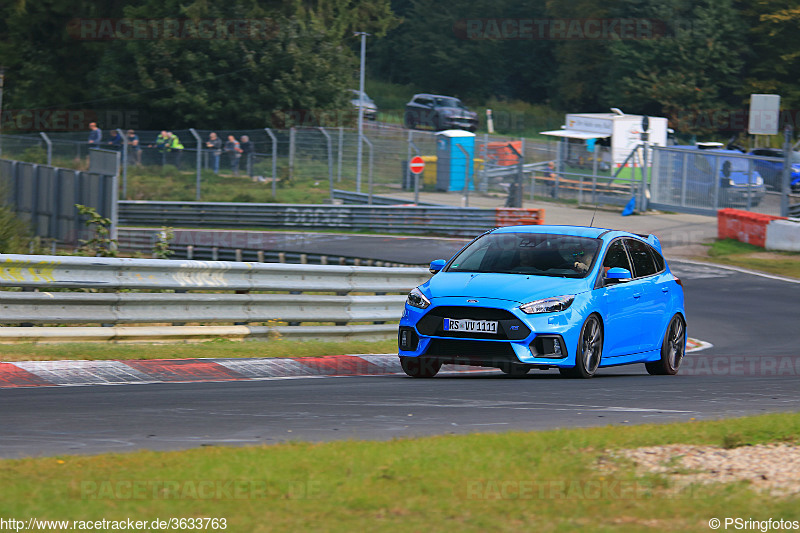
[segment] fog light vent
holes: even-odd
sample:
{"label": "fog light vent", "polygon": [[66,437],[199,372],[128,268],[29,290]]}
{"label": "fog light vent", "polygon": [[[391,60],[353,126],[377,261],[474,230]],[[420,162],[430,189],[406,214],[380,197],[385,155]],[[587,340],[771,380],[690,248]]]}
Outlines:
{"label": "fog light vent", "polygon": [[538,335],[533,341],[530,346],[531,351],[534,356],[540,358],[562,359],[567,356],[567,350],[562,337],[558,335]]}
{"label": "fog light vent", "polygon": [[416,351],[419,341],[418,335],[414,329],[410,327],[400,327],[398,333],[398,345],[400,350],[411,351]]}

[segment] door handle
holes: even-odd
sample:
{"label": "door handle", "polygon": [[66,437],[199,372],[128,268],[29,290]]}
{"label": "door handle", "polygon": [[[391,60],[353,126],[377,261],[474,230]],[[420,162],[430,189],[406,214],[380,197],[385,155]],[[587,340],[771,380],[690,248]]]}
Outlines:
{"label": "door handle", "polygon": [[669,292],[669,288],[667,287],[662,287],[662,289],[661,289],[663,293],[667,293]]}
{"label": "door handle", "polygon": [[641,293],[635,293],[634,292],[633,297],[637,299],[641,297]]}

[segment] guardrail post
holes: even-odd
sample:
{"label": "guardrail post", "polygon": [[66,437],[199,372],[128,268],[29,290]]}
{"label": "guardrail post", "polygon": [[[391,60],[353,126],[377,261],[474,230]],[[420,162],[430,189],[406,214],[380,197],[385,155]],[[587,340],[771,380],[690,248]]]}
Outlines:
{"label": "guardrail post", "polygon": [[123,199],[127,199],[127,170],[128,164],[129,146],[129,142],[127,137],[120,128],[117,128],[116,131],[123,141],[122,154],[122,195]]}
{"label": "guardrail post", "polygon": [[201,201],[201,180],[202,142],[200,136],[194,128],[190,128],[189,130],[194,137],[196,141],[197,145],[196,162],[196,201]]}
{"label": "guardrail post", "polygon": [[338,143],[337,172],[337,183],[341,182],[342,176],[342,162],[343,154],[344,132],[344,128],[340,126],[339,129]]}
{"label": "guardrail post", "polygon": [[331,204],[335,203],[334,202],[334,196],[333,173],[333,157],[332,140],[330,136],[327,132],[322,126],[318,128],[325,137],[327,142],[328,162],[329,184],[329,191]]}
{"label": "guardrail post", "polygon": [[272,143],[272,195],[274,200],[276,194],[277,170],[277,139],[273,132],[272,132],[271,128],[265,128],[266,133],[270,136]]}
{"label": "guardrail post", "polygon": [[369,155],[369,162],[368,185],[368,205],[372,205],[373,185],[373,144],[367,137],[362,135],[362,140],[368,145],[370,150]]}
{"label": "guardrail post", "polygon": [[789,217],[789,204],[790,184],[792,168],[793,149],[792,142],[792,126],[787,124],[784,131],[784,143],[783,150],[784,156],[782,178],[782,191],[780,208],[781,216]]}
{"label": "guardrail post", "polygon": [[47,147],[46,151],[47,155],[47,165],[52,167],[52,143],[48,136],[43,131],[38,133],[45,142]]}
{"label": "guardrail post", "polygon": [[294,178],[293,171],[294,173],[294,164],[296,145],[296,129],[292,126],[289,131],[289,178],[290,180]]}

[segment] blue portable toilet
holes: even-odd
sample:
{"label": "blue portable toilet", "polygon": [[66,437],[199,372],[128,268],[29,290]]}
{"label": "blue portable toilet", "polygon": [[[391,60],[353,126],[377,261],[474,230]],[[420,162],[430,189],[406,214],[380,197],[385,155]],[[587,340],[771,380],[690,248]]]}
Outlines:
{"label": "blue portable toilet", "polygon": [[[463,191],[465,186],[465,173],[469,171],[469,190],[474,190],[474,172],[475,134],[462,130],[446,130],[437,133],[437,174],[436,189],[440,191]],[[466,158],[461,148],[465,149],[468,154]]]}

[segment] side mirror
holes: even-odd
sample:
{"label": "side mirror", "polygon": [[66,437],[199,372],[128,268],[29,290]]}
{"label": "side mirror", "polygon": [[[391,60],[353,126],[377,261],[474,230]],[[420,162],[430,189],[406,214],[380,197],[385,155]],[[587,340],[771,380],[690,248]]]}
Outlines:
{"label": "side mirror", "polygon": [[611,267],[606,273],[605,278],[609,280],[618,281],[628,280],[632,278],[631,272],[627,269],[619,267]]}
{"label": "side mirror", "polygon": [[440,259],[439,259],[432,261],[430,264],[429,269],[432,274],[436,274],[438,272],[442,270],[446,263],[446,260]]}

